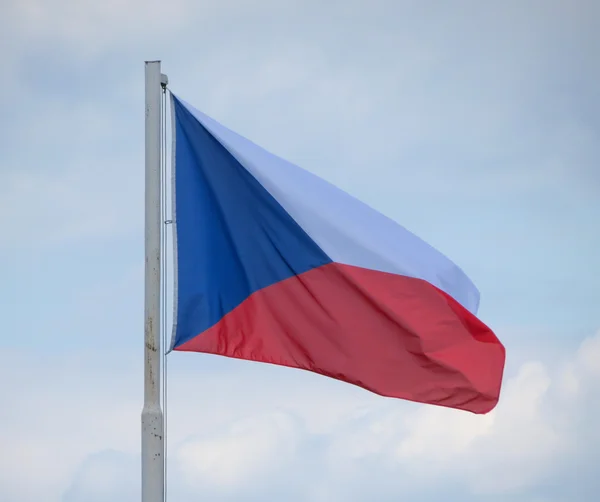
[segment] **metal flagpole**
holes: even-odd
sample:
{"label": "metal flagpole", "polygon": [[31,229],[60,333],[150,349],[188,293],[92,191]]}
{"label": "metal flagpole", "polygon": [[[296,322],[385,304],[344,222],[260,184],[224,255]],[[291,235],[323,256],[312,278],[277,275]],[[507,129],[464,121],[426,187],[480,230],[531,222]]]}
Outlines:
{"label": "metal flagpole", "polygon": [[144,336],[145,340],[144,357],[144,403],[141,418],[142,434],[141,451],[142,473],[142,502],[164,502],[164,438],[163,415],[160,400],[160,360],[161,356],[160,337],[160,268],[161,264],[160,245],[161,230],[160,185],[160,161],[161,145],[160,141],[161,81],[161,68],[160,61],[147,61],[145,65],[145,313]]}

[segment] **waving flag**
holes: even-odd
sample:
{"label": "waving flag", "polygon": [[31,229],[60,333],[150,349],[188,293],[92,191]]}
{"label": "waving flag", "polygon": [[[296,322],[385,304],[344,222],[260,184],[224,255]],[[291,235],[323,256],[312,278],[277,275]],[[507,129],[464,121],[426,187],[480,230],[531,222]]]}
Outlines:
{"label": "waving flag", "polygon": [[172,350],[202,352],[308,370],[351,383],[381,395],[483,413],[492,409],[498,402],[506,351],[492,331],[476,317],[480,294],[466,275],[449,259],[398,224],[320,178],[260,148],[173,96],[175,148],[174,153],[174,198],[176,238],[176,308]]}

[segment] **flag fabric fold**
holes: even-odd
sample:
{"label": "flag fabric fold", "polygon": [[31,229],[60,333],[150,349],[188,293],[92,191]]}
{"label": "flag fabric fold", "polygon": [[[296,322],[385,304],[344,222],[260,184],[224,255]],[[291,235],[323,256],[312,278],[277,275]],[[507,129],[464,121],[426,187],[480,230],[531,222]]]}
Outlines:
{"label": "flag fabric fold", "polygon": [[174,148],[173,181],[176,269],[175,311],[172,350],[208,353],[308,370],[350,383],[381,395],[482,413],[490,411],[498,403],[506,352],[495,334],[476,317],[480,292],[458,266],[405,228],[320,178],[260,148],[172,95]]}

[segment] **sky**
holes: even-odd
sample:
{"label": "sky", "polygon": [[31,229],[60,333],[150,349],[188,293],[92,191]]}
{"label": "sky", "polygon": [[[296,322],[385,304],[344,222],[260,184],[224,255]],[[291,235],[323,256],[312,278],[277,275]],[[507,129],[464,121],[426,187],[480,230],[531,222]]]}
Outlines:
{"label": "sky", "polygon": [[331,502],[446,501],[589,502],[597,497],[600,436],[595,418],[600,411],[600,224],[600,33],[596,27],[600,6],[595,0],[418,1],[414,0],[284,0],[158,1],[6,0],[0,6],[0,39],[3,48],[0,126],[0,258],[2,265],[0,352],[0,491],[4,502],[118,502],[139,499],[143,336],[144,60],[161,59],[173,92],[238,133],[350,192],[428,241],[462,267],[481,290],[480,315],[508,348],[505,378],[499,406],[486,416],[381,398],[366,391],[305,372],[197,354],[168,355],[168,500]]}

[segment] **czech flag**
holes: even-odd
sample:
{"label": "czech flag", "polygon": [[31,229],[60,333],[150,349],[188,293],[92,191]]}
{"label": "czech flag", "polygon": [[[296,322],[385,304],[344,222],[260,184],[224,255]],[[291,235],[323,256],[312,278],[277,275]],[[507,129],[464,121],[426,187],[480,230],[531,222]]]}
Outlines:
{"label": "czech flag", "polygon": [[176,268],[175,279],[175,308],[172,350],[208,353],[308,370],[358,386],[384,396],[483,413],[490,411],[498,403],[506,351],[492,331],[476,317],[480,292],[458,266],[405,228],[320,178],[258,147],[172,95],[174,147],[173,184]]}

